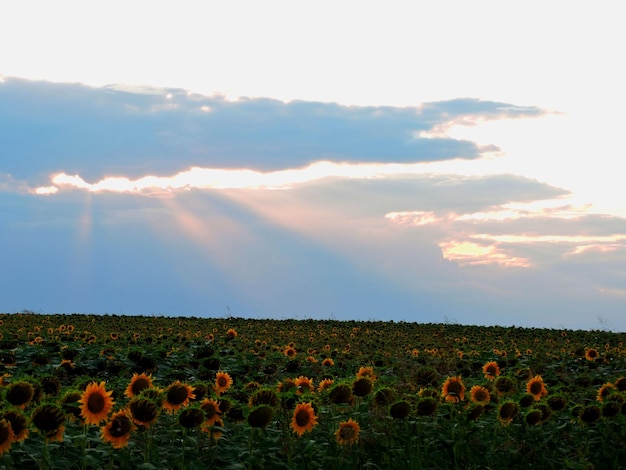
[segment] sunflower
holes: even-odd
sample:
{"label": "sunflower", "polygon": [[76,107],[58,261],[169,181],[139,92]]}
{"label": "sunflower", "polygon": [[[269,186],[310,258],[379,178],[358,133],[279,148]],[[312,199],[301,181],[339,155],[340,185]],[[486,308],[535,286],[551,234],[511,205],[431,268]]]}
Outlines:
{"label": "sunflower", "polygon": [[177,380],[168,387],[165,392],[165,399],[162,406],[171,414],[172,414],[181,408],[189,405],[190,400],[195,398],[194,389],[189,384],[184,384]]}
{"label": "sunflower", "polygon": [[425,397],[420,399],[419,399],[416,406],[417,414],[421,416],[430,416],[434,414],[437,410],[439,404],[438,400],[432,397]]}
{"label": "sunflower", "polygon": [[0,419],[0,455],[10,450],[11,445],[15,442],[16,437],[13,430],[10,422],[6,419]]}
{"label": "sunflower", "polygon": [[396,393],[394,389],[388,388],[382,388],[375,393],[374,397],[374,401],[373,403],[377,406],[384,407],[389,405],[396,400]]}
{"label": "sunflower", "polygon": [[499,406],[498,413],[498,418],[503,426],[508,426],[517,415],[519,411],[519,405],[512,401],[508,401]]}
{"label": "sunflower", "polygon": [[222,428],[224,427],[224,423],[221,417],[217,417],[216,421],[212,425],[208,425],[206,420],[201,426],[201,430],[209,435],[212,440],[216,441],[220,439],[222,435]]}
{"label": "sunflower", "polygon": [[351,387],[346,384],[337,384],[330,390],[329,395],[329,399],[332,403],[337,404],[348,404],[353,403],[354,399]]}
{"label": "sunflower", "polygon": [[231,376],[226,372],[218,372],[216,373],[214,389],[216,393],[223,393],[227,391],[233,384],[233,380]]}
{"label": "sunflower", "polygon": [[323,392],[321,391],[329,390],[332,386],[334,382],[333,379],[326,378],[326,379],[321,380],[318,386],[318,392]]}
{"label": "sunflower", "polygon": [[602,415],[602,411],[600,407],[594,404],[589,404],[580,410],[579,419],[585,424],[591,424],[599,420]]}
{"label": "sunflower", "polygon": [[410,403],[404,400],[401,400],[391,405],[389,409],[389,414],[392,418],[397,419],[403,419],[407,417],[411,411],[411,407]]}
{"label": "sunflower", "polygon": [[497,392],[500,396],[506,395],[515,392],[515,385],[512,379],[508,377],[504,376],[500,376],[495,380],[494,385]]}
{"label": "sunflower", "polygon": [[335,433],[336,440],[339,445],[352,445],[358,442],[359,438],[360,431],[360,427],[358,423],[350,418],[348,421],[340,422],[339,427]]}
{"label": "sunflower", "polygon": [[127,446],[131,434],[136,428],[132,420],[128,415],[127,410],[120,410],[112,415],[108,423],[101,428],[101,438],[103,441],[111,444],[114,449],[119,449]]}
{"label": "sunflower", "polygon": [[317,423],[317,417],[310,402],[306,402],[297,404],[294,411],[291,426],[294,432],[301,436],[306,432],[310,432]]}
{"label": "sunflower", "polygon": [[63,410],[59,406],[52,404],[46,404],[40,406],[33,411],[31,415],[31,422],[38,430],[42,432],[48,441],[62,441],[63,437],[65,417]]}
{"label": "sunflower", "polygon": [[608,383],[603,384],[598,390],[596,397],[598,402],[604,402],[606,398],[610,396],[611,394],[616,393],[618,389],[617,388],[613,383],[608,382]]}
{"label": "sunflower", "polygon": [[237,336],[237,332],[235,329],[231,328],[227,330],[227,335],[229,339],[233,339]]}
{"label": "sunflower", "polygon": [[373,383],[369,376],[362,376],[353,382],[352,389],[353,394],[358,397],[363,397],[368,395],[372,392],[373,388]]}
{"label": "sunflower", "polygon": [[279,402],[279,398],[275,391],[268,389],[258,389],[250,398],[248,402],[248,406],[252,408],[261,405],[267,405],[271,407],[277,406]]}
{"label": "sunflower", "polygon": [[525,422],[529,425],[532,426],[539,425],[541,422],[542,413],[541,410],[535,409],[531,409],[531,410],[527,412],[524,418]]}
{"label": "sunflower", "polygon": [[623,392],[626,391],[626,377],[619,377],[614,383],[614,384],[619,392]]}
{"label": "sunflower", "polygon": [[72,421],[74,421],[81,418],[81,410],[78,402],[81,397],[81,393],[75,390],[67,390],[64,394],[59,403],[61,406],[65,415]]}
{"label": "sunflower", "polygon": [[489,390],[485,387],[478,385],[474,385],[470,390],[471,401],[478,404],[487,405],[490,401],[490,394]]}
{"label": "sunflower", "polygon": [[21,442],[27,439],[28,435],[29,435],[28,422],[27,418],[20,412],[15,410],[8,410],[0,415],[0,420],[4,419],[9,422],[14,433],[14,442]]}
{"label": "sunflower", "polygon": [[598,352],[595,348],[586,348],[585,351],[585,358],[589,361],[594,361],[599,357]]}
{"label": "sunflower", "polygon": [[152,388],[153,384],[151,376],[144,373],[138,374],[134,373],[129,384],[126,389],[124,393],[129,399],[135,396],[140,394],[144,389]]}
{"label": "sunflower", "polygon": [[373,383],[375,382],[377,377],[376,376],[372,367],[360,367],[356,375],[357,380],[358,379],[364,377],[368,377],[372,382]]}
{"label": "sunflower", "polygon": [[35,392],[32,383],[25,381],[19,381],[9,385],[6,392],[5,398],[10,404],[23,409],[30,403],[34,396]]}
{"label": "sunflower", "polygon": [[128,405],[128,410],[130,411],[131,417],[134,423],[147,427],[151,425],[157,420],[159,413],[159,407],[150,399],[143,397],[133,397]]}
{"label": "sunflower", "polygon": [[199,426],[204,422],[205,416],[204,411],[200,408],[194,407],[190,407],[185,409],[181,411],[178,417],[178,423],[183,427],[187,429],[191,429],[195,428]]}
{"label": "sunflower", "polygon": [[533,395],[536,401],[540,400],[540,399],[548,394],[547,389],[545,385],[541,376],[540,375],[536,375],[528,381],[526,387],[527,393]]}
{"label": "sunflower", "polygon": [[288,346],[283,350],[284,355],[290,358],[294,358],[296,355],[296,350],[294,347]]}
{"label": "sunflower", "polygon": [[204,413],[205,417],[204,425],[210,427],[214,425],[220,418],[220,414],[221,412],[219,403],[215,399],[205,398],[200,406]]}
{"label": "sunflower", "polygon": [[294,381],[296,388],[296,393],[299,395],[305,393],[313,392],[314,390],[312,379],[304,376],[298,376]]}
{"label": "sunflower", "polygon": [[273,408],[267,405],[262,405],[253,409],[248,416],[248,424],[252,427],[261,428],[265,428],[270,422],[273,416]]}
{"label": "sunflower", "polygon": [[485,363],[482,369],[484,376],[487,380],[493,380],[498,376],[499,376],[501,372],[499,367],[497,363],[495,361],[492,361]]}
{"label": "sunflower", "polygon": [[447,402],[456,403],[465,399],[465,396],[464,396],[466,388],[462,381],[461,375],[454,377],[448,377],[444,383],[442,387],[442,391],[441,395]]}
{"label": "sunflower", "polygon": [[334,360],[331,358],[325,358],[322,362],[322,366],[326,367],[330,367],[334,365]]}
{"label": "sunflower", "polygon": [[81,405],[81,414],[86,424],[91,424],[98,425],[102,421],[106,420],[108,415],[111,411],[115,402],[111,397],[112,391],[106,391],[104,380],[98,384],[96,382],[92,382],[88,385],[78,401]]}

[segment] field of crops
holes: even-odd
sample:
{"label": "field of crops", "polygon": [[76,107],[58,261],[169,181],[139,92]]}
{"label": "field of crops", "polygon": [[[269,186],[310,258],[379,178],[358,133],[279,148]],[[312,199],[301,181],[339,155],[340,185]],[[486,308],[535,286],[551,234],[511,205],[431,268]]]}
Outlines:
{"label": "field of crops", "polygon": [[19,314],[0,314],[0,468],[83,469],[112,468],[147,469],[293,469],[429,469],[474,468],[613,469],[626,468],[626,335],[602,331],[585,331],[384,322],[344,322],[332,320],[275,320],[76,315]]}

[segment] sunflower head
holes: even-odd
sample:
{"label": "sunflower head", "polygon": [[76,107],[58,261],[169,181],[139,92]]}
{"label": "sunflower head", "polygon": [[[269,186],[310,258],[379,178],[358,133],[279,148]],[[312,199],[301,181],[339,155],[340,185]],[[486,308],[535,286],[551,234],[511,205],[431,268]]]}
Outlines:
{"label": "sunflower head", "polygon": [[63,425],[65,421],[65,416],[62,409],[58,406],[53,404],[44,404],[34,410],[31,415],[31,421],[35,428],[43,433],[47,439],[59,440],[59,430],[63,431]]}
{"label": "sunflower head", "polygon": [[442,387],[442,391],[441,396],[448,402],[453,403],[457,403],[465,399],[465,392],[466,388],[460,375],[455,377],[448,377],[444,383]]}
{"label": "sunflower head", "polygon": [[374,404],[378,406],[384,407],[388,406],[396,400],[396,393],[394,389],[390,388],[383,388],[379,390],[374,394]]}
{"label": "sunflower head", "polygon": [[429,416],[434,415],[438,408],[439,402],[435,397],[428,397],[420,398],[417,403],[416,408],[417,414],[421,416]]}
{"label": "sunflower head", "polygon": [[331,388],[328,397],[331,403],[338,404],[348,404],[352,403],[354,399],[351,387],[346,384],[338,384]]}
{"label": "sunflower head", "polygon": [[102,440],[111,444],[114,449],[119,449],[127,446],[131,434],[136,428],[132,420],[128,415],[126,410],[120,410],[112,415],[108,423],[102,427],[101,434]]}
{"label": "sunflower head", "polygon": [[8,410],[1,414],[0,415],[0,420],[3,419],[7,420],[10,424],[15,436],[14,441],[19,442],[25,441],[29,434],[28,423],[27,417],[20,412],[16,410]]}
{"label": "sunflower head", "polygon": [[187,429],[192,429],[200,426],[204,422],[205,418],[205,414],[203,410],[196,405],[193,407],[186,408],[181,411],[178,417],[178,423],[183,427]]}
{"label": "sunflower head", "polygon": [[209,398],[205,398],[201,404],[200,407],[204,413],[205,419],[205,424],[208,426],[213,426],[220,417],[221,410],[220,409],[220,404],[216,400]]}
{"label": "sunflower head", "polygon": [[173,413],[183,407],[188,406],[190,400],[195,398],[195,394],[193,392],[193,387],[187,384],[183,384],[178,380],[168,387],[165,392],[165,399],[162,406],[170,413]]}
{"label": "sunflower head", "polygon": [[267,389],[260,389],[253,394],[250,398],[248,404],[251,407],[262,405],[267,405],[273,407],[277,406],[280,400],[277,394],[273,390]]}
{"label": "sunflower head", "polygon": [[359,438],[360,431],[360,427],[358,423],[350,418],[346,421],[340,423],[339,427],[335,433],[336,440],[338,444],[343,446],[348,445],[352,445],[358,442]]}
{"label": "sunflower head", "polygon": [[153,384],[151,375],[143,373],[140,374],[134,373],[124,393],[129,399],[140,394],[144,390],[152,388]]}
{"label": "sunflower head", "polygon": [[310,402],[297,404],[294,410],[291,425],[293,432],[301,436],[306,432],[310,432],[317,423],[317,417],[313,408]]}
{"label": "sunflower head", "polygon": [[7,419],[0,419],[0,455],[10,450],[11,445],[15,442],[16,437],[11,424]]}
{"label": "sunflower head", "polygon": [[354,381],[352,387],[352,392],[355,396],[359,397],[363,397],[368,395],[372,392],[373,388],[373,382],[369,376],[362,376]]}
{"label": "sunflower head", "polygon": [[489,390],[485,387],[479,385],[474,385],[470,390],[471,402],[486,405],[489,403],[491,398]]}
{"label": "sunflower head", "polygon": [[526,389],[527,393],[533,396],[535,400],[539,400],[543,397],[547,395],[547,390],[542,378],[539,374],[528,380]]}
{"label": "sunflower head", "polygon": [[32,384],[27,381],[19,381],[9,385],[6,391],[5,398],[10,404],[23,409],[32,401],[35,395],[35,390]]}
{"label": "sunflower head", "polygon": [[227,391],[232,385],[233,381],[232,377],[226,372],[221,371],[216,373],[214,389],[216,393],[223,393]]}
{"label": "sunflower head", "polygon": [[397,419],[404,419],[408,417],[411,411],[411,407],[410,403],[405,400],[400,401],[396,402],[390,406],[389,410],[389,414],[392,418]]}
{"label": "sunflower head", "polygon": [[302,394],[312,392],[314,391],[313,381],[309,378],[304,376],[298,376],[294,381],[296,388],[296,394]]}
{"label": "sunflower head", "polygon": [[368,377],[372,382],[373,384],[376,380],[377,376],[375,375],[373,367],[367,366],[364,367],[360,367],[356,375],[357,380],[358,379],[364,377]]}
{"label": "sunflower head", "polygon": [[107,391],[105,387],[105,382],[97,383],[92,381],[86,388],[78,402],[81,404],[81,414],[86,424],[92,424],[97,425],[106,420],[115,403],[111,396],[113,391]]}
{"label": "sunflower head", "polygon": [[501,371],[496,361],[491,361],[484,364],[482,370],[485,378],[489,380],[493,380],[500,375]]}
{"label": "sunflower head", "polygon": [[516,402],[508,401],[501,404],[498,410],[498,418],[504,426],[508,426],[517,415],[519,412],[519,406]]}
{"label": "sunflower head", "polygon": [[602,415],[602,411],[600,407],[594,404],[591,404],[584,407],[580,410],[579,416],[578,416],[582,423],[589,425],[594,423],[600,419]]}
{"label": "sunflower head", "polygon": [[252,410],[248,416],[248,424],[252,427],[261,428],[265,428],[270,422],[273,416],[273,408],[268,405],[260,405]]}
{"label": "sunflower head", "polygon": [[144,427],[148,427],[156,421],[159,415],[159,407],[150,399],[143,397],[134,397],[129,401],[128,408],[133,422]]}

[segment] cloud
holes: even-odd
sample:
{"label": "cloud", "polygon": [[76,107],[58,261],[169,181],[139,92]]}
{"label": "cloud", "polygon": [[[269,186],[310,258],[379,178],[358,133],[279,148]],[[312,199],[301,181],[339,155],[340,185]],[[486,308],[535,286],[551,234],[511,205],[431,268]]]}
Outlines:
{"label": "cloud", "polygon": [[475,159],[498,148],[451,138],[436,130],[455,123],[471,124],[485,120],[541,116],[544,112],[538,108],[472,99],[461,99],[424,104],[420,107],[372,107],[344,106],[332,103],[243,98],[233,101],[221,96],[201,96],[177,89],[134,88],[115,86],[95,88],[77,84],[63,84],[7,78],[0,85],[0,140],[8,155],[5,171],[20,179],[42,178],[52,173],[78,174],[87,180],[120,175],[130,178],[139,178],[148,174],[173,174],[193,167],[271,171],[307,166],[317,161],[407,163],[455,159]]}

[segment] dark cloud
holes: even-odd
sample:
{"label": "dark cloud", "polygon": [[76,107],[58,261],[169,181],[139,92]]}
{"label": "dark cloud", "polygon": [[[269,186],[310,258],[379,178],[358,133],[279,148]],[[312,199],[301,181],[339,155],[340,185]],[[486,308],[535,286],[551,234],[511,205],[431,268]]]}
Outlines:
{"label": "dark cloud", "polygon": [[54,172],[76,173],[90,180],[121,174],[132,178],[150,174],[167,175],[193,166],[269,170],[299,167],[318,160],[357,162],[421,162],[459,158],[476,159],[482,152],[495,150],[493,146],[481,147],[473,142],[444,137],[424,138],[418,134],[452,122],[472,123],[481,120],[539,116],[541,109],[473,99],[462,99],[424,104],[419,108],[343,106],[335,103],[294,101],[286,103],[269,99],[240,99],[232,102],[223,97],[194,95],[179,89],[161,89],[112,87],[94,88],[78,84],[62,84],[7,78],[0,85],[0,143],[5,153],[4,170],[19,179],[43,178]]}

